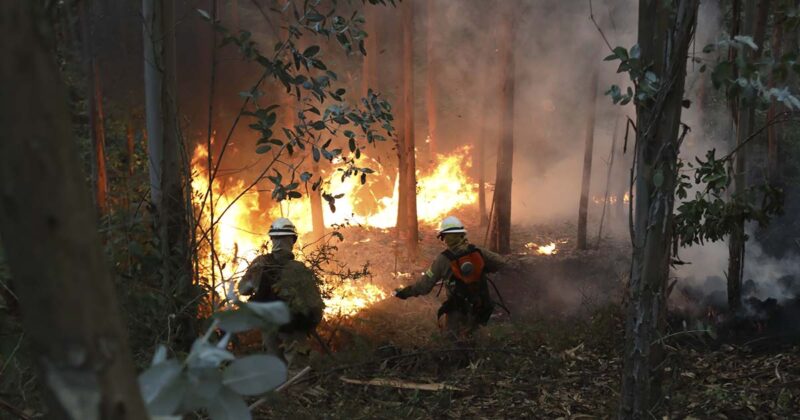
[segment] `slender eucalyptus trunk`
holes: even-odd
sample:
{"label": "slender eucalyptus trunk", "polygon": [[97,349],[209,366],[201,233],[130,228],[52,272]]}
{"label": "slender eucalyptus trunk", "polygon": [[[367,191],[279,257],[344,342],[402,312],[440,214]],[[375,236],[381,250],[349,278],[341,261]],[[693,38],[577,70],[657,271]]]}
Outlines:
{"label": "slender eucalyptus trunk", "polygon": [[54,52],[49,50],[50,28],[38,1],[6,0],[0,3],[0,78],[0,120],[4,133],[0,148],[0,233],[12,277],[12,283],[21,305],[22,319],[33,360],[38,364],[40,382],[48,408],[47,419],[140,419],[147,418],[137,382],[133,362],[107,264],[105,260],[91,201],[91,193],[85,182],[76,142],[72,135],[71,119]]}
{"label": "slender eucalyptus trunk", "polygon": [[502,254],[507,254],[511,252],[510,240],[511,222],[511,204],[514,140],[514,86],[515,82],[514,45],[514,26],[513,7],[506,6],[509,11],[501,27],[500,46],[501,50],[500,59],[502,82],[500,113],[502,120],[498,149],[495,188],[493,199],[494,210],[492,215],[490,245],[491,249]]}
{"label": "slender eucalyptus trunk", "polygon": [[[779,161],[779,154],[782,130],[779,125],[775,124],[769,126],[767,130],[768,142],[768,150],[767,169],[769,182],[773,185],[776,186],[781,184],[781,177]],[[776,11],[773,26],[773,32],[771,46],[772,56],[775,61],[780,60],[782,56],[783,46],[783,37],[785,22],[785,13],[778,8]],[[773,100],[771,103],[767,113],[767,122],[774,120],[776,116],[782,108],[780,104]],[[775,77],[771,74],[769,80],[769,89],[775,86]]]}
{"label": "slender eucalyptus trunk", "polygon": [[[729,257],[727,275],[728,306],[730,311],[735,312],[741,308],[741,291],[743,280],[746,235],[744,215],[739,214],[730,235],[729,242]],[[745,55],[746,62],[754,62],[759,59],[765,36],[765,31],[769,0],[746,0],[744,10],[743,34],[752,36],[759,49]],[[755,108],[745,97],[739,97],[737,106],[738,122],[736,133],[736,146],[740,145],[753,134],[755,122]],[[741,198],[747,187],[746,165],[748,152],[748,148],[744,146],[736,153],[734,163],[734,181],[733,196]]]}
{"label": "slender eucalyptus trunk", "polygon": [[426,32],[426,50],[427,62],[426,79],[427,77],[426,101],[428,134],[429,148],[432,157],[436,153],[437,149],[437,144],[439,140],[437,130],[437,114],[436,110],[437,100],[437,86],[436,75],[439,70],[439,64],[436,55],[436,49],[433,41],[435,29],[437,25],[435,18],[435,1],[427,1]]}
{"label": "slender eucalyptus trunk", "polygon": [[[148,147],[151,182],[151,200],[155,211],[161,258],[162,292],[175,298],[176,306],[182,307],[194,297],[190,296],[193,278],[192,274],[191,245],[187,201],[188,170],[177,120],[175,42],[175,3],[168,0],[143,0],[145,59],[145,108],[148,137]],[[193,321],[191,310],[177,315],[181,330],[179,335],[186,339],[192,335]]]}
{"label": "slender eucalyptus trunk", "polygon": [[594,136],[597,88],[598,80],[598,73],[595,69],[590,83],[588,108],[587,113],[587,122],[585,134],[585,146],[583,170],[581,194],[579,204],[577,242],[577,248],[584,251],[587,247],[587,229],[588,207],[592,166]]}
{"label": "slender eucalyptus trunk", "polygon": [[477,167],[479,184],[478,189],[479,210],[480,224],[483,227],[488,225],[489,221],[486,206],[486,187],[485,189],[486,179],[485,156],[486,128],[484,127],[479,130],[483,134],[477,139],[476,150],[476,163]]}
{"label": "slender eucalyptus trunk", "polygon": [[688,52],[696,24],[699,0],[674,0],[668,8],[659,0],[640,0],[639,7],[638,40],[642,62],[651,63],[649,68],[661,83],[658,92],[650,99],[637,101],[636,168],[636,190],[635,201],[632,261],[628,299],[619,419],[641,419],[650,417],[649,410],[657,402],[660,392],[660,366],[663,356],[660,340],[663,334],[666,309],[666,285],[669,269],[675,182],[677,175],[677,161],[680,145],[679,131]]}
{"label": "slender eucalyptus trunk", "polygon": [[401,4],[403,36],[403,129],[401,134],[399,156],[400,177],[399,181],[400,197],[402,201],[398,214],[398,220],[402,219],[408,255],[411,259],[416,258],[419,237],[417,215],[414,122],[414,72],[413,59],[414,55],[413,46],[413,1],[409,0]]}
{"label": "slender eucalyptus trunk", "polygon": [[97,56],[93,43],[93,29],[95,16],[93,12],[93,5],[84,0],[79,3],[83,43],[83,58],[87,79],[87,88],[86,92],[90,125],[90,135],[92,142],[92,181],[94,192],[94,201],[100,215],[106,214],[108,208],[107,198],[108,192],[108,186],[105,151],[105,138],[102,88]]}

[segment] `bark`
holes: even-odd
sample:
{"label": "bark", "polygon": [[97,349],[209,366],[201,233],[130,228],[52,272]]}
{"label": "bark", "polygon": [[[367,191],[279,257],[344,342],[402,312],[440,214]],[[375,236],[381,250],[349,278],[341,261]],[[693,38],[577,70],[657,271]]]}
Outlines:
{"label": "bark", "polygon": [[426,77],[427,79],[426,100],[429,149],[432,157],[436,152],[437,148],[436,145],[439,140],[437,130],[437,125],[436,104],[438,91],[437,90],[436,74],[439,68],[439,64],[437,59],[435,46],[433,41],[435,29],[437,25],[435,19],[435,1],[427,1],[426,32],[426,54],[427,58]]}
{"label": "bark", "polygon": [[668,8],[660,0],[641,0],[639,4],[638,40],[642,62],[651,63],[650,68],[662,83],[659,91],[652,100],[636,102],[637,119],[636,150],[636,188],[634,217],[633,250],[626,321],[621,398],[619,419],[641,419],[650,417],[649,411],[659,396],[659,367],[663,356],[659,339],[663,333],[666,308],[665,288],[669,270],[674,194],[679,148],[679,130],[689,45],[692,40],[696,23],[699,0],[674,0]]}
{"label": "bark", "polygon": [[595,70],[590,83],[589,92],[590,99],[588,103],[587,122],[585,136],[585,147],[581,194],[579,204],[579,208],[577,240],[577,248],[584,251],[587,247],[587,229],[588,207],[592,166],[594,135],[595,118],[598,77],[598,72]]}
{"label": "bark", "polygon": [[500,136],[498,147],[495,187],[493,198],[494,211],[492,217],[491,226],[490,246],[492,250],[504,254],[510,254],[511,204],[514,140],[514,76],[515,70],[513,44],[514,40],[514,25],[513,8],[509,5],[505,20],[501,27],[500,46],[501,52],[500,57],[502,88],[501,92],[500,113],[502,120]]}
{"label": "bark", "polygon": [[[741,308],[741,292],[743,277],[746,236],[744,229],[744,215],[738,215],[736,223],[731,232],[729,240],[729,253],[727,287],[729,311],[734,312]],[[757,51],[747,54],[746,61],[751,62],[758,60],[764,43],[766,21],[769,4],[769,0],[746,0],[744,10],[743,35],[753,35],[754,41],[759,47]],[[745,97],[739,97],[737,106],[738,116],[737,135],[736,142],[737,146],[751,136],[754,130],[755,108]],[[734,181],[733,196],[742,195],[747,187],[746,171],[747,147],[743,147],[735,154],[734,167]]]}
{"label": "bark", "polygon": [[77,144],[71,133],[71,123],[66,96],[48,39],[50,27],[38,2],[23,0],[0,1],[0,53],[4,58],[0,63],[0,119],[5,132],[0,148],[0,233],[12,276],[13,287],[21,303],[22,319],[33,360],[37,361],[44,394],[49,410],[46,417],[58,419],[142,419],[147,417],[137,384],[133,362],[103,252],[91,202],[91,194],[81,169]]}
{"label": "bark", "polygon": [[[149,153],[149,163],[151,170],[151,199],[156,214],[162,264],[162,288],[164,292],[181,300],[188,298],[192,280],[189,233],[187,218],[187,198],[185,189],[188,169],[182,156],[184,152],[177,122],[175,42],[175,3],[167,0],[143,0],[145,54],[145,95]],[[187,318],[184,327],[189,327]]]}
{"label": "bark", "polygon": [[486,128],[482,127],[480,131],[482,135],[477,141],[476,161],[479,183],[478,190],[479,208],[480,226],[487,226],[489,222],[486,207],[486,190],[485,186],[486,182],[485,157]]}
{"label": "bark", "polygon": [[398,227],[404,231],[408,255],[412,260],[416,257],[419,237],[417,216],[414,123],[413,32],[413,1],[409,0],[401,4],[403,35],[403,128],[400,134],[399,165],[399,181],[400,207],[398,213]]}
{"label": "bark", "polygon": [[[767,169],[769,182],[776,186],[781,184],[779,159],[780,141],[782,133],[778,124],[774,124],[769,126],[767,130],[768,143]],[[776,10],[771,47],[773,60],[780,60],[782,56],[783,38],[785,15],[782,11]],[[782,109],[779,103],[773,100],[767,112],[767,122],[774,120],[776,116]],[[770,74],[769,88],[775,87],[774,75]]]}
{"label": "bark", "polygon": [[108,206],[107,201],[108,187],[105,152],[105,138],[102,88],[96,53],[93,43],[93,21],[92,4],[87,4],[87,0],[79,3],[82,32],[84,61],[87,78],[87,98],[90,127],[90,135],[92,143],[92,181],[94,192],[94,201],[100,215],[106,214]]}
{"label": "bark", "polygon": [[231,21],[232,31],[234,34],[238,34],[240,25],[239,18],[239,13],[238,0],[231,0]]}

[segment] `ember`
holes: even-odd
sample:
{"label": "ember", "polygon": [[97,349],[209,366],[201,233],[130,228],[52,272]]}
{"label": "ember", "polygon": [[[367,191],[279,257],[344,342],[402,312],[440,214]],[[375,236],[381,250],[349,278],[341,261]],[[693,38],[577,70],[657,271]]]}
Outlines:
{"label": "ember", "polygon": [[532,242],[528,242],[530,243],[525,244],[525,248],[533,250],[534,248],[537,254],[542,255],[553,255],[557,253],[557,247],[555,242],[551,242],[550,244],[546,245],[538,245]]}

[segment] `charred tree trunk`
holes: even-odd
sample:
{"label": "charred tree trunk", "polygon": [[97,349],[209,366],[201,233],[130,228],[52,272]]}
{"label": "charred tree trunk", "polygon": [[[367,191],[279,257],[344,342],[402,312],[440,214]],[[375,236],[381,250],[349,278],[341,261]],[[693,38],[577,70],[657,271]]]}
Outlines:
{"label": "charred tree trunk", "polygon": [[435,20],[435,1],[427,1],[426,32],[426,54],[427,58],[426,79],[427,77],[426,96],[427,120],[429,148],[432,158],[437,150],[437,143],[439,140],[437,130],[437,114],[436,110],[437,90],[436,73],[439,67],[435,46],[433,40],[435,30],[437,23]]}
{"label": "charred tree trunk", "polygon": [[187,169],[182,155],[184,151],[177,121],[175,58],[175,7],[173,2],[165,0],[143,0],[145,58],[145,97],[151,183],[151,198],[156,214],[162,264],[162,284],[164,292],[181,300],[188,297],[192,281],[189,230],[187,219],[187,207],[185,190]]}
{"label": "charred tree trunk", "polygon": [[412,259],[416,258],[418,241],[419,241],[416,200],[415,146],[414,131],[414,98],[413,33],[413,1],[402,2],[403,49],[403,129],[401,134],[399,156],[400,177],[399,182],[399,191],[401,202],[397,220],[403,224],[408,255]]}
{"label": "charred tree trunk", "polygon": [[679,132],[688,50],[696,24],[699,0],[674,0],[668,8],[659,0],[640,0],[639,5],[638,40],[642,62],[652,63],[650,69],[660,81],[660,89],[650,100],[637,101],[636,168],[636,189],[634,219],[633,250],[627,312],[621,397],[619,419],[640,419],[649,417],[649,411],[659,396],[659,367],[663,356],[659,340],[663,334],[666,305],[666,285],[669,269],[675,182],[677,175],[677,161],[680,145]]}
{"label": "charred tree trunk", "polygon": [[45,398],[49,407],[48,418],[63,419],[93,418],[114,419],[142,419],[147,417],[137,384],[133,362],[101,245],[88,188],[85,184],[66,100],[66,92],[47,42],[50,25],[44,20],[45,12],[36,8],[41,3],[24,0],[7,0],[0,3],[0,73],[0,122],[5,131],[0,147],[0,232],[12,276],[13,286],[21,304],[22,320],[33,357],[37,361]]}
{"label": "charred tree trunk", "polygon": [[103,216],[107,211],[107,201],[108,187],[105,152],[105,138],[103,104],[103,97],[99,71],[95,49],[93,43],[93,5],[82,0],[79,4],[83,43],[83,58],[87,79],[87,88],[86,93],[90,126],[90,135],[92,142],[92,181],[94,192],[94,201],[99,213]]}
{"label": "charred tree trunk", "polygon": [[[745,220],[743,214],[739,214],[729,239],[729,252],[727,288],[729,310],[735,313],[741,306],[741,290],[743,277],[746,235],[744,229]],[[759,58],[764,42],[765,30],[769,0],[745,0],[743,31],[745,35],[753,35],[755,43],[759,46],[759,50],[745,55],[747,62],[754,62]],[[754,133],[755,108],[745,97],[739,97],[737,106],[738,118],[736,145],[740,145]],[[746,167],[747,147],[743,147],[735,154],[734,167],[734,186],[732,199],[741,198],[747,186]]]}
{"label": "charred tree trunk", "polygon": [[588,207],[592,166],[593,151],[596,102],[596,98],[598,79],[598,72],[595,70],[590,83],[589,92],[590,99],[588,103],[587,122],[585,136],[585,148],[583,170],[581,194],[579,204],[578,226],[577,239],[577,248],[581,250],[587,249],[587,229]]}
{"label": "charred tree trunk", "polygon": [[511,204],[514,140],[514,78],[515,70],[513,45],[514,41],[514,20],[511,6],[506,6],[509,10],[505,21],[501,27],[500,46],[501,52],[500,61],[502,67],[501,78],[503,84],[501,96],[500,114],[502,119],[500,139],[498,146],[495,188],[493,199],[494,211],[492,215],[490,245],[491,249],[502,254],[507,254],[511,252],[510,240],[511,220]]}

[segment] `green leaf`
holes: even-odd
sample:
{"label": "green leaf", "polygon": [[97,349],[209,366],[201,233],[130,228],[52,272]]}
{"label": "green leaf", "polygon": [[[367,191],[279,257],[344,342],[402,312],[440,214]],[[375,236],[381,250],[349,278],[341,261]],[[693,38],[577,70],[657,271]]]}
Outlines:
{"label": "green leaf", "polygon": [[148,411],[151,415],[172,415],[180,404],[184,394],[185,388],[181,381],[181,374],[183,370],[183,366],[176,360],[169,360],[150,367],[139,376],[138,380],[143,399],[147,407]]}
{"label": "green leaf", "polygon": [[316,45],[313,45],[309,47],[303,52],[303,56],[308,57],[306,58],[314,57],[320,51],[320,47]]}
{"label": "green leaf", "polygon": [[271,146],[268,144],[260,144],[256,149],[256,153],[258,154],[262,154],[267,153],[270,149],[271,151]]}
{"label": "green leaf", "polygon": [[236,333],[252,330],[264,326],[264,321],[256,314],[248,309],[241,308],[236,310],[228,310],[215,313],[214,318],[218,320],[220,329],[227,332]]}
{"label": "green leaf", "polygon": [[223,384],[239,394],[249,396],[261,394],[277,387],[286,380],[287,369],[284,363],[277,357],[270,355],[251,355],[237,359],[224,369],[223,374]]}
{"label": "green leaf", "polygon": [[227,350],[218,348],[204,340],[203,341],[202,337],[195,340],[193,344],[187,360],[190,367],[216,367],[226,361],[230,361],[235,359],[235,356]]}
{"label": "green leaf", "polygon": [[348,142],[349,149],[351,152],[355,152],[356,150],[356,144],[354,139],[352,138],[350,138]]}

